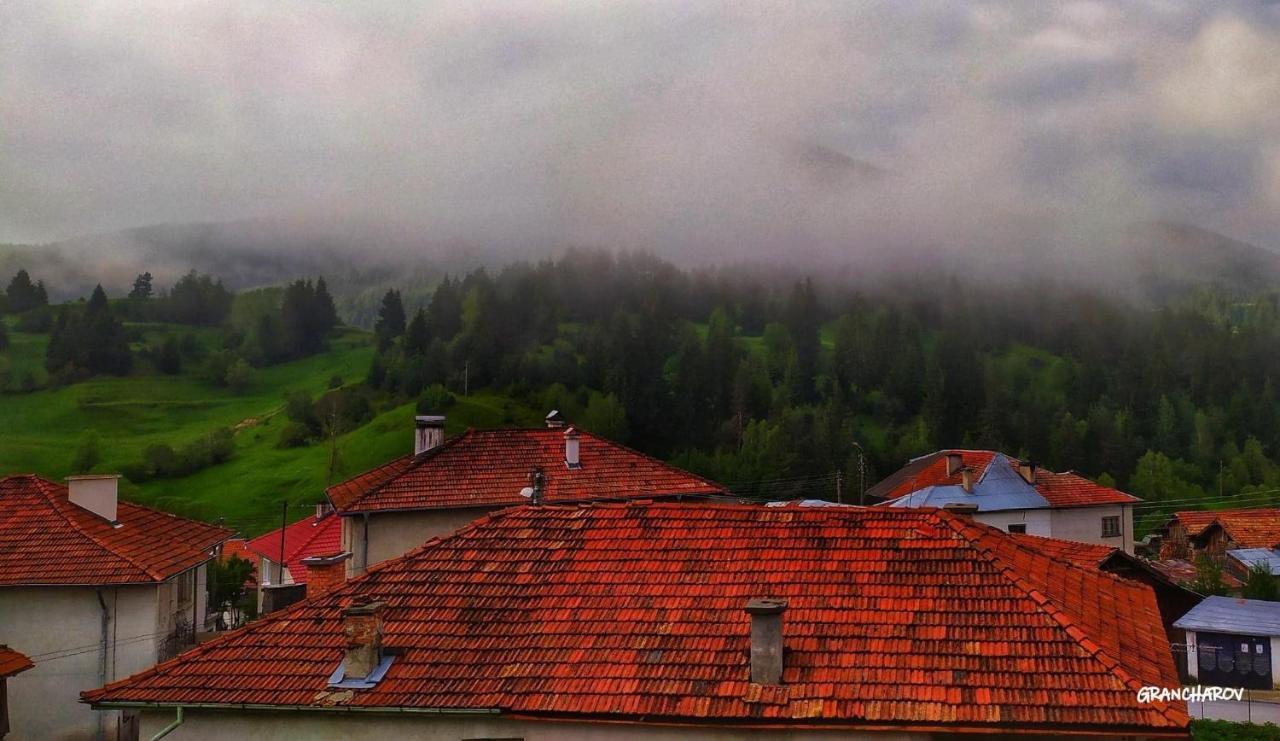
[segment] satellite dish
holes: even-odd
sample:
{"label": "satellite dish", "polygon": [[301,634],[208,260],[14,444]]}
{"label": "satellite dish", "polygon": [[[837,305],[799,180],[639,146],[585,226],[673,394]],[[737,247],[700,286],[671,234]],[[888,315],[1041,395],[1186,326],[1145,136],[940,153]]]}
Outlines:
{"label": "satellite dish", "polygon": [[520,492],[521,496],[528,498],[532,498],[534,494],[534,490],[533,487],[523,487]]}

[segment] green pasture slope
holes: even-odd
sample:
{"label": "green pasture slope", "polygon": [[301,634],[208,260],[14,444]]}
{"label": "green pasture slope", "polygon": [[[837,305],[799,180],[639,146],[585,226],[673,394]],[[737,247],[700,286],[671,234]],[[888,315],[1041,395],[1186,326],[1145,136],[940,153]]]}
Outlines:
{"label": "green pasture slope", "polygon": [[[302,516],[301,507],[320,501],[326,482],[358,473],[411,450],[413,404],[383,410],[371,422],[340,437],[331,475],[332,449],[326,444],[285,450],[277,449],[284,397],[290,391],[324,392],[335,375],[348,384],[363,380],[374,351],[372,334],[346,328],[331,340],[328,353],[255,371],[253,384],[243,392],[217,387],[204,380],[196,367],[170,377],[144,371],[122,378],[103,377],[61,388],[0,395],[0,475],[26,472],[61,480],[68,473],[77,450],[84,440],[95,436],[101,458],[94,472],[113,472],[141,459],[145,447],[162,442],[177,448],[220,426],[234,428],[236,449],[232,460],[183,478],[151,480],[140,485],[121,479],[123,498],[210,521],[219,519],[251,536],[278,526],[281,500],[293,504],[291,519]],[[448,412],[450,433],[469,426],[484,427],[535,423],[541,415],[493,394],[479,394],[460,399]],[[11,332],[9,348],[0,351],[0,368],[31,370],[43,384],[42,362],[47,336]],[[215,331],[147,325],[147,336],[195,333],[202,342],[213,343]]]}

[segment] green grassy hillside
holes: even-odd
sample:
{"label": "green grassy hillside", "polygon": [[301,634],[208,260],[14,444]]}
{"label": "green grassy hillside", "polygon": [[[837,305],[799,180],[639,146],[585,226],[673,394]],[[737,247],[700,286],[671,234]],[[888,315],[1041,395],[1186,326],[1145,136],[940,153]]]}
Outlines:
{"label": "green grassy hillside", "polygon": [[[285,394],[298,390],[318,396],[336,375],[349,384],[362,380],[372,358],[374,341],[369,333],[345,329],[331,340],[328,353],[257,370],[249,388],[239,391],[210,384],[195,366],[173,376],[152,373],[143,362],[130,377],[101,377],[66,387],[0,395],[0,475],[28,472],[59,480],[70,472],[77,449],[89,438],[96,438],[100,459],[94,472],[116,472],[140,459],[148,445],[164,443],[177,448],[221,426],[234,429],[235,453],[229,461],[181,478],[155,479],[139,484],[121,480],[122,497],[205,520],[221,519],[251,536],[277,526],[282,499],[300,506],[320,501],[324,486],[411,450],[413,405],[381,409],[371,422],[338,438],[332,474],[330,445],[277,449]],[[464,428],[535,423],[540,415],[497,396],[481,394],[459,399],[449,411],[450,433]],[[20,373],[30,370],[40,384],[44,384],[43,357],[48,335],[19,333],[10,328],[10,347],[0,351],[0,367]],[[196,335],[201,344],[212,347],[218,332],[157,324],[138,325],[148,345],[170,333]]]}

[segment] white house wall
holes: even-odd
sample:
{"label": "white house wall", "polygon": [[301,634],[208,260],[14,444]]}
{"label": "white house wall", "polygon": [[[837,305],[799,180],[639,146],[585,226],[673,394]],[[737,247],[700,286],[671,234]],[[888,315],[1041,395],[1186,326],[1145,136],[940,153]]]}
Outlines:
{"label": "white house wall", "polygon": [[[82,587],[0,587],[0,638],[15,649],[33,658],[35,667],[8,681],[8,698],[12,730],[6,741],[97,738],[100,721],[110,739],[115,727],[115,713],[99,713],[78,702],[81,691],[100,687],[102,611],[94,589]],[[116,645],[106,656],[107,681],[122,678],[154,665],[159,639],[157,589],[153,586],[104,588],[101,593],[109,611],[108,636]]]}
{"label": "white house wall", "polygon": [[1014,510],[990,512],[980,512],[975,515],[975,520],[1008,532],[1009,524],[1025,524],[1027,534],[1047,537],[1051,537],[1051,520],[1050,511],[1045,509],[1035,510]]}
{"label": "white house wall", "polygon": [[[1134,549],[1133,532],[1133,514],[1131,505],[1109,505],[1085,507],[1051,509],[1051,527],[1052,537],[1068,540],[1112,546],[1132,553]],[[1121,516],[1121,535],[1117,537],[1102,537],[1102,518],[1108,516]]]}
{"label": "white house wall", "polygon": [[366,555],[364,543],[364,516],[343,516],[343,549],[352,553],[348,568],[348,575],[359,573],[367,567],[404,554],[434,537],[449,534],[487,514],[487,510],[479,509],[415,511],[373,514],[368,517],[368,538],[367,563],[363,562]]}

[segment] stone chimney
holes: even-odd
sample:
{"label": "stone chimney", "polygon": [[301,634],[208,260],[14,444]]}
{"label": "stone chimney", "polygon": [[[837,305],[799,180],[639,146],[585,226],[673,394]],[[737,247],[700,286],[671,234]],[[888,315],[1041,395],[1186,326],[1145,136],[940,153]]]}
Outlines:
{"label": "stone chimney", "polygon": [[416,456],[441,445],[444,440],[445,417],[436,415],[417,415],[415,419],[415,443],[414,452]]}
{"label": "stone chimney", "polygon": [[963,468],[963,456],[958,452],[949,452],[945,454],[946,466],[946,476],[952,476]]}
{"label": "stone chimney", "polygon": [[117,523],[118,487],[119,475],[80,475],[67,477],[68,493],[69,502],[112,523]]}
{"label": "stone chimney", "polygon": [[783,629],[783,614],[787,606],[787,601],[782,599],[751,599],[744,609],[750,616],[751,621],[750,634],[750,679],[753,683],[765,685],[776,685],[781,683],[784,664]]}
{"label": "stone chimney", "polygon": [[321,596],[345,582],[345,563],[351,556],[351,552],[341,552],[336,554],[323,556],[313,556],[302,559],[301,564],[307,569],[306,597],[311,598]]}
{"label": "stone chimney", "polygon": [[562,428],[566,426],[567,422],[566,418],[560,411],[553,409],[548,413],[544,419],[547,428]]}
{"label": "stone chimney", "polygon": [[967,517],[971,517],[978,512],[978,505],[970,503],[949,503],[944,505],[943,509],[948,512],[958,515]]}
{"label": "stone chimney", "polygon": [[570,426],[566,430],[564,434],[565,450],[565,463],[568,468],[573,469],[581,468],[580,455],[580,436],[578,432],[574,427]]}
{"label": "stone chimney", "polygon": [[975,478],[974,479],[975,472],[972,467],[965,467],[961,469],[961,485],[966,493],[973,493]]}
{"label": "stone chimney", "polygon": [[1018,474],[1029,484],[1034,485],[1036,482],[1036,464],[1032,461],[1028,460],[1026,461],[1020,461],[1018,465]]}
{"label": "stone chimney", "polygon": [[349,679],[362,679],[368,677],[378,666],[381,660],[384,603],[379,601],[371,601],[366,597],[358,597],[351,605],[343,611],[343,630],[346,643],[346,650],[344,666],[344,676]]}

